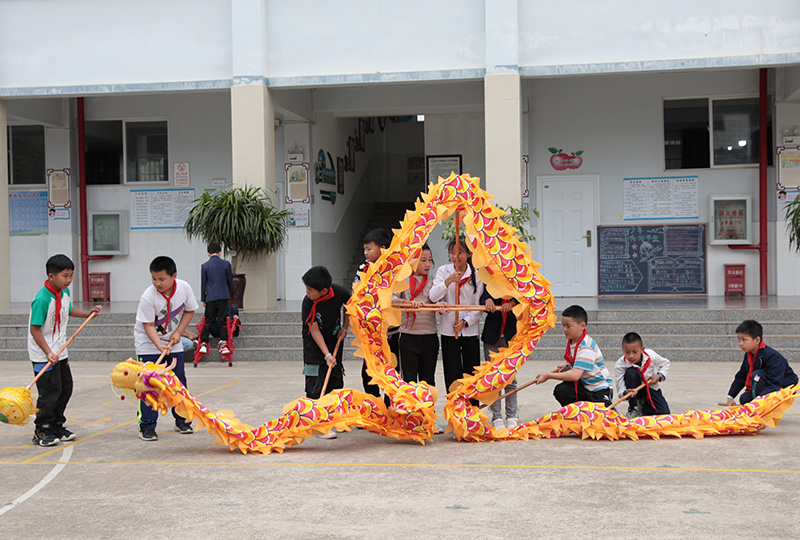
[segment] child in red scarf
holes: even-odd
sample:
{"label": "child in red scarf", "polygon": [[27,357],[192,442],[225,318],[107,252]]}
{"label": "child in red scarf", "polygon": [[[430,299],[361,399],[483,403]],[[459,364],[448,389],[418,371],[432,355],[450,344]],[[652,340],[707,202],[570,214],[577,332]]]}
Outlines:
{"label": "child in red scarf", "polygon": [[[436,311],[425,312],[404,312],[403,323],[400,328],[399,349],[403,380],[409,382],[423,381],[435,387],[435,373],[439,351],[439,339],[437,331]],[[413,307],[433,303],[429,296],[433,281],[430,271],[433,266],[432,252],[426,243],[421,250],[416,268],[409,278],[409,289],[394,295],[395,299],[411,303]]]}
{"label": "child in red scarf", "polygon": [[719,404],[729,406],[736,405],[735,398],[743,388],[744,390],[739,399],[740,404],[746,404],[756,398],[798,383],[798,377],[793,371],[783,356],[763,342],[763,326],[754,320],[745,320],[737,327],[736,331],[740,348],[745,354],[741,368],[737,373],[729,390],[726,402]]}
{"label": "child in red scarf", "polygon": [[644,348],[641,336],[633,331],[623,336],[622,345],[623,356],[615,363],[615,377],[619,397],[623,397],[629,392],[636,389],[646,381],[647,385],[631,396],[628,400],[629,407],[626,416],[630,418],[660,414],[670,414],[669,406],[661,391],[660,382],[666,380],[669,371],[670,361],[653,350]]}
{"label": "child in red scarf", "polygon": [[64,413],[73,390],[73,381],[66,348],[59,357],[56,352],[67,342],[67,316],[86,318],[92,312],[100,313],[101,306],[95,306],[90,313],[73,308],[69,286],[73,280],[74,264],[66,255],[60,254],[51,257],[46,264],[47,280],[32,301],[29,322],[28,347],[29,357],[33,365],[34,374],[38,374],[42,369],[47,370],[36,382],[38,392],[37,407],[33,443],[42,446],[50,446],[75,439],[76,435],[64,427],[65,418]]}

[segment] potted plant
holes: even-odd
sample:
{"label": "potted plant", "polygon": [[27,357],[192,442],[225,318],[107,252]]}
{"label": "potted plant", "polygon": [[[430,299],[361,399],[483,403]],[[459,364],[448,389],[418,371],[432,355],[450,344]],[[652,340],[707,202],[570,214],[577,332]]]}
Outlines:
{"label": "potted plant", "polygon": [[794,248],[796,251],[800,251],[800,197],[799,197],[785,204],[786,212],[786,225],[789,236],[789,240],[790,248]]}
{"label": "potted plant", "polygon": [[272,203],[269,195],[264,189],[251,186],[235,186],[212,195],[205,193],[195,200],[184,226],[186,236],[190,239],[197,237],[206,243],[217,242],[223,247],[225,254],[232,253],[231,264],[234,277],[234,289],[231,293],[231,306],[242,308],[246,280],[243,274],[237,274],[237,267],[240,256],[244,260],[249,258],[268,255],[280,249],[286,239],[289,210],[278,210]]}

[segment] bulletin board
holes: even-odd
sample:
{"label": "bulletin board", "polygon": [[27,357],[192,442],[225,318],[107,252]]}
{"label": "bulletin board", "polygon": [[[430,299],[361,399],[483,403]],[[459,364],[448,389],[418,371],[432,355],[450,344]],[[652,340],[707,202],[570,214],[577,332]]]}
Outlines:
{"label": "bulletin board", "polygon": [[598,292],[599,296],[636,295],[707,295],[707,224],[652,224],[637,226],[598,226]]}

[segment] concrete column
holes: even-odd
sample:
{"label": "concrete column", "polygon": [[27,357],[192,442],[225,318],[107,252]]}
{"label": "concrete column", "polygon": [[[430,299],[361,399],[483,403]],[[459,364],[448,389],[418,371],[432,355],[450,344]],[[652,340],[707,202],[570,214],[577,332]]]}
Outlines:
{"label": "concrete column", "polygon": [[486,73],[484,80],[484,112],[485,116],[486,190],[493,195],[495,204],[520,206],[522,202],[522,190],[521,83],[518,69],[519,49],[518,37],[519,31],[519,11],[518,0],[493,0],[485,5]]}
{"label": "concrete column", "polygon": [[518,73],[486,75],[484,79],[486,177],[486,190],[495,197],[493,201],[495,205],[507,205],[520,206],[522,202],[521,193],[522,164],[521,133],[520,78]]}
{"label": "concrete column", "polygon": [[5,254],[0,260],[0,312],[10,312],[10,252],[8,192],[9,177],[8,168],[7,112],[6,101],[0,99],[0,254]]}
{"label": "concrete column", "polygon": [[[231,88],[231,103],[233,183],[237,186],[249,185],[265,188],[275,203],[274,152],[274,101],[271,91],[261,84],[237,85]],[[238,272],[246,274],[247,284],[244,303],[246,309],[264,309],[276,306],[277,292],[277,257],[271,256],[266,258],[262,257],[239,262]]]}

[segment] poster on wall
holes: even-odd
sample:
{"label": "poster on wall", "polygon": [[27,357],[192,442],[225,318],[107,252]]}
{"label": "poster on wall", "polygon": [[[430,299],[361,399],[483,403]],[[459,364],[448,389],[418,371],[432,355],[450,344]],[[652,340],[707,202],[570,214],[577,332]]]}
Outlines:
{"label": "poster on wall", "polygon": [[309,163],[303,163],[297,164],[295,163],[285,163],[286,180],[287,184],[285,202],[290,203],[301,202],[306,203],[310,203],[309,182]]}
{"label": "poster on wall", "polygon": [[47,234],[49,213],[48,204],[48,191],[16,191],[9,193],[9,234],[13,236]]}
{"label": "poster on wall", "polygon": [[778,169],[778,190],[796,189],[800,188],[800,147],[781,147],[777,147],[780,165]]}
{"label": "poster on wall", "polygon": [[190,162],[173,162],[173,185],[177,188],[189,188],[191,184]]}
{"label": "poster on wall", "polygon": [[130,217],[131,229],[183,228],[195,198],[194,189],[154,189],[152,190],[131,190]]}
{"label": "poster on wall", "polygon": [[427,175],[428,183],[436,183],[439,177],[446,178],[453,172],[457,175],[461,174],[462,154],[455,154],[453,155],[433,155],[427,156]]}
{"label": "poster on wall", "polygon": [[47,171],[48,195],[48,208],[70,208],[71,204],[69,190],[70,169],[65,169],[57,170],[49,169]]}
{"label": "poster on wall", "polygon": [[685,177],[627,178],[623,178],[624,212],[624,220],[699,219],[697,176]]}
{"label": "poster on wall", "polygon": [[296,228],[301,227],[308,227],[310,224],[310,210],[306,208],[302,209],[295,208],[290,210],[290,215],[288,221],[288,226]]}

